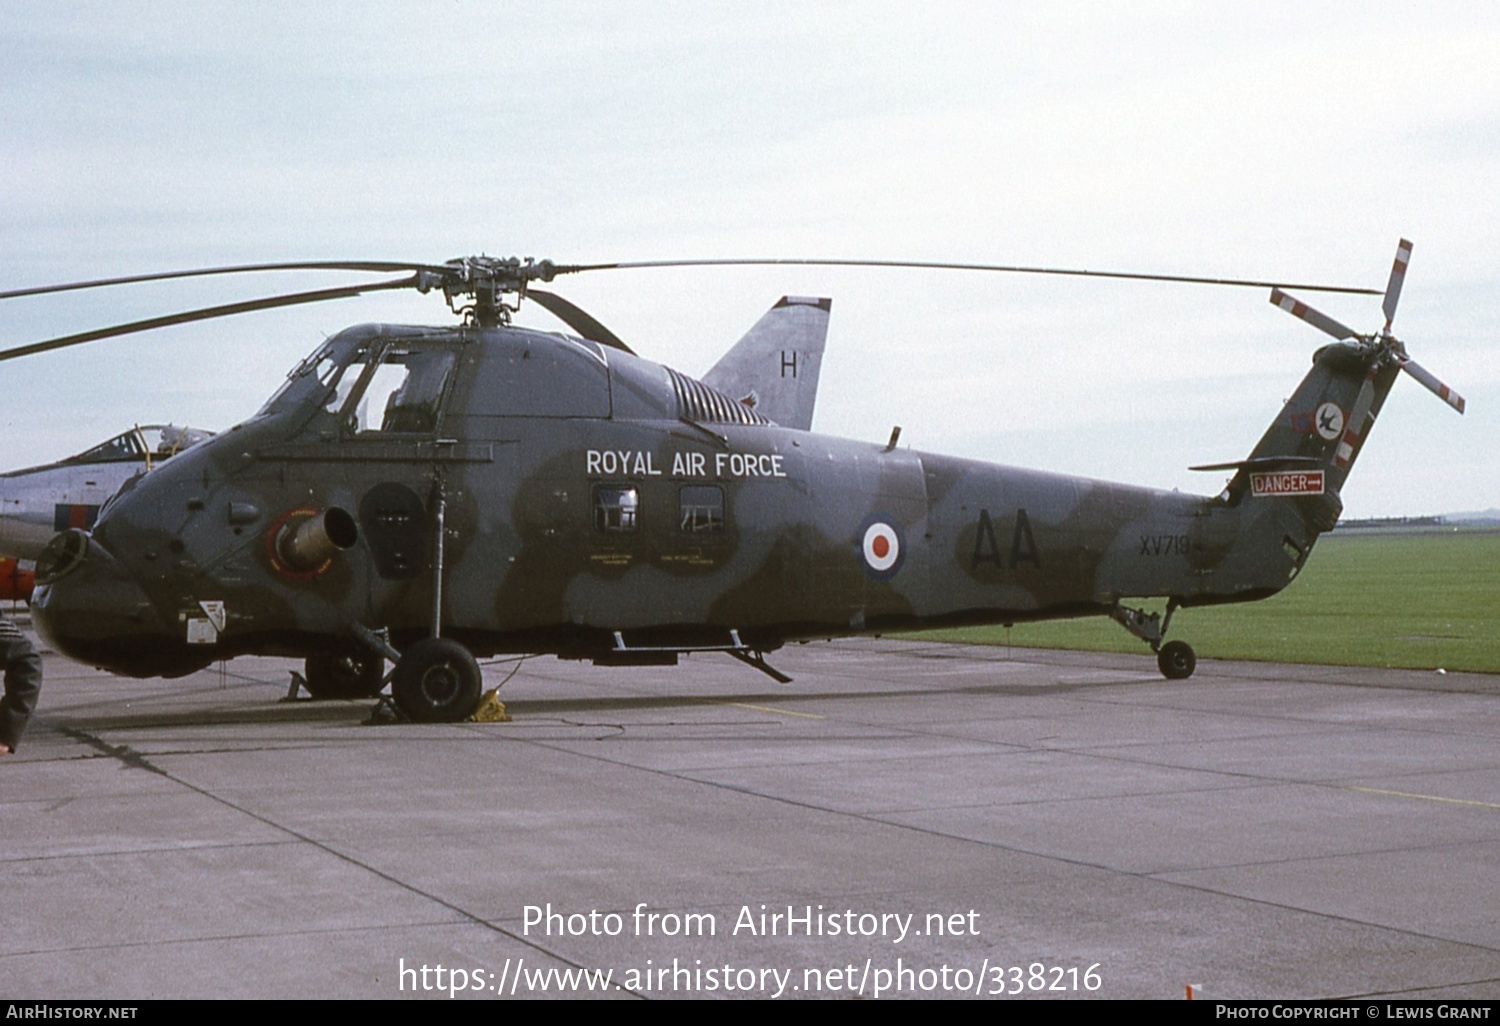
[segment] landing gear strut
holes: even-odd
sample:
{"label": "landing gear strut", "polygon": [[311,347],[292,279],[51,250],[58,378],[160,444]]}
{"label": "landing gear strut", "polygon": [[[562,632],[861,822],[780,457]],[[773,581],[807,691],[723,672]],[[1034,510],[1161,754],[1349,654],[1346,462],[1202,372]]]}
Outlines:
{"label": "landing gear strut", "polygon": [[433,482],[434,529],[433,584],[431,636],[415,642],[399,652],[390,645],[388,638],[358,624],[351,625],[350,631],[369,648],[396,663],[391,678],[392,697],[400,712],[412,721],[420,723],[459,722],[473,715],[481,700],[482,673],[473,655],[462,643],[441,636],[443,600],[445,496],[444,483],[440,474]]}
{"label": "landing gear strut", "polygon": [[482,686],[482,673],[471,652],[459,642],[447,638],[431,637],[417,641],[400,652],[393,648],[383,632],[375,632],[356,623],[349,628],[352,635],[370,649],[381,663],[387,659],[396,664],[391,676],[391,700],[403,716],[416,723],[461,722],[474,713],[480,702]]}
{"label": "landing gear strut", "polygon": [[1116,604],[1110,611],[1111,616],[1133,635],[1148,643],[1156,654],[1159,670],[1166,679],[1177,680],[1189,678],[1196,668],[1196,654],[1190,645],[1180,640],[1163,643],[1163,639],[1171,618],[1180,603],[1175,597],[1168,601],[1165,616]]}

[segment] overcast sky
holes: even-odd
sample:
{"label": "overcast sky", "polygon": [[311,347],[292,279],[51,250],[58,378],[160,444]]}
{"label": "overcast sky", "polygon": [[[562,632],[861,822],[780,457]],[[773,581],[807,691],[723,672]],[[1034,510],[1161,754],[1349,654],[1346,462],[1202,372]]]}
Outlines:
{"label": "overcast sky", "polygon": [[[1500,9],[1491,4],[1141,4],[679,3],[41,4],[0,2],[0,288],[208,265],[306,259],[440,260],[471,253],[534,255],[563,262],[764,256],[991,262],[1384,286],[1399,236],[1416,244],[1395,327],[1414,357],[1470,400],[1461,418],[1408,379],[1400,380],[1343,495],[1348,517],[1448,512],[1500,506],[1500,269]],[[1327,337],[1271,306],[1264,290],[924,272],[781,268],[601,272],[557,286],[646,356],[700,374],[782,293],[832,296],[833,317],[815,428],[881,442],[897,423],[913,448],[1211,494],[1225,478],[1185,468],[1245,456]],[[258,314],[107,341],[1,365],[0,468],[64,457],[135,423],[170,421],[218,430],[253,413],[290,367],[325,335],[358,321],[449,322],[440,298],[389,295]],[[285,275],[123,288],[0,303],[0,344],[20,343],[201,305],[348,279]],[[1378,297],[1301,297],[1361,331],[1381,325]],[[555,327],[543,310],[523,310],[521,322]]]}

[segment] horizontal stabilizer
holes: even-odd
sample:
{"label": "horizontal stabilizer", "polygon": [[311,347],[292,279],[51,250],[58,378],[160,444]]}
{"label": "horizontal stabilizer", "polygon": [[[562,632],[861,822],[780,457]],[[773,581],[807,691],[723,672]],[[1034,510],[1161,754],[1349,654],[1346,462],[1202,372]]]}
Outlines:
{"label": "horizontal stabilizer", "polygon": [[1287,456],[1268,456],[1254,457],[1238,461],[1194,466],[1187,468],[1193,471],[1224,471],[1290,469],[1319,466],[1323,461],[1314,457],[1286,455]]}

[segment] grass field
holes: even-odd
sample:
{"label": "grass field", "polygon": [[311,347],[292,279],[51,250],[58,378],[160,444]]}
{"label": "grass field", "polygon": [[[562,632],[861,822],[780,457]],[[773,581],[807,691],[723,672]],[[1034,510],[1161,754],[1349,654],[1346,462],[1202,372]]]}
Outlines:
{"label": "grass field", "polygon": [[[1192,643],[1200,657],[1413,668],[1438,668],[1500,673],[1500,531],[1447,529],[1421,533],[1353,532],[1323,536],[1300,576],[1279,595],[1260,602],[1177,611],[1167,637]],[[1149,649],[1113,621],[1104,618],[928,632],[914,637],[972,643],[1142,653]]]}

